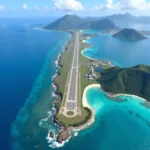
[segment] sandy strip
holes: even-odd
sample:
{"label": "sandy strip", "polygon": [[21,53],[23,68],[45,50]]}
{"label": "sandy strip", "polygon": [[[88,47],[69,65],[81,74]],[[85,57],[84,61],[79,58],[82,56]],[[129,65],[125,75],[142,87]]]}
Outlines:
{"label": "sandy strip", "polygon": [[98,88],[100,88],[100,84],[93,84],[88,86],[84,89],[84,91],[82,101],[82,103],[83,107],[87,107],[88,108],[92,111],[92,115],[90,120],[85,124],[80,126],[80,127],[73,128],[74,131],[79,131],[84,129],[88,127],[93,123],[94,123],[95,119],[95,113],[93,109],[92,109],[88,103],[86,96],[86,93],[89,89],[97,87]]}
{"label": "sandy strip", "polygon": [[[84,91],[82,100],[82,104],[84,108],[85,107],[89,108],[92,112],[92,116],[90,120],[85,124],[80,126],[80,127],[73,128],[74,131],[79,131],[89,127],[90,125],[94,123],[95,119],[95,113],[93,109],[92,109],[88,103],[86,96],[87,91],[92,88],[98,88],[103,91],[101,88],[101,85],[99,84],[92,84],[88,86],[84,89]],[[147,101],[146,100],[140,97],[135,95],[123,94],[117,94],[113,95],[115,94],[111,95],[109,94],[104,91],[104,93],[110,97],[114,97],[125,96],[129,96],[139,98],[143,100],[143,101]]]}
{"label": "sandy strip", "polygon": [[101,88],[100,84],[94,84],[87,86],[84,90],[82,101],[83,108],[84,107],[89,107],[87,108],[92,109],[88,103],[87,99],[86,98],[86,94],[89,89],[97,87],[97,88]]}
{"label": "sandy strip", "polygon": [[104,91],[106,95],[110,96],[108,97],[114,97],[125,96],[134,97],[142,100],[146,102],[147,102],[147,100],[143,98],[136,95],[129,94],[125,94],[121,93],[122,94],[112,94],[114,95],[109,94]]}
{"label": "sandy strip", "polygon": [[[93,84],[88,86],[87,86],[84,91],[82,101],[83,107],[89,107],[87,108],[92,109],[88,103],[88,102],[86,98],[86,92],[91,88],[95,88],[96,87],[103,91],[101,88],[101,85],[99,84]],[[125,96],[134,97],[140,99],[141,99],[146,102],[147,100],[143,98],[136,95],[128,94],[121,93],[119,94],[112,94],[114,95],[108,94],[108,93],[104,91],[104,93],[110,97],[114,97]]]}

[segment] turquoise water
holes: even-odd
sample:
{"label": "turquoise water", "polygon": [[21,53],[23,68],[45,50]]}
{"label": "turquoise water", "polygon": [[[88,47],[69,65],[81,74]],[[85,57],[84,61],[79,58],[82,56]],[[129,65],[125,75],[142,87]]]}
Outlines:
{"label": "turquoise water", "polygon": [[52,84],[52,79],[59,67],[56,66],[56,62],[60,54],[64,51],[64,47],[70,39],[70,34],[64,32],[60,32],[41,30],[35,29],[39,26],[47,24],[54,19],[48,18],[6,18],[0,18],[0,43],[1,47],[0,52],[0,99],[0,116],[1,126],[0,130],[1,138],[0,150],[23,150],[21,149],[30,150],[37,149],[38,146],[42,149],[48,149],[48,145],[46,138],[49,130],[53,130],[58,134],[58,127],[54,124],[52,120],[54,112],[53,107],[53,103],[57,98],[52,94],[55,90]]}
{"label": "turquoise water", "polygon": [[[150,65],[150,50],[149,48],[150,38],[146,39],[148,40],[136,41],[129,41],[117,39],[112,37],[112,35],[106,34],[99,34],[101,35],[88,39],[86,42],[93,45],[93,46],[87,49],[82,52],[84,56],[91,57],[89,58],[100,60],[100,59],[107,60],[108,60],[115,65],[118,65],[122,67],[126,67],[133,66],[139,64],[143,64]],[[92,31],[85,31],[85,33],[92,33]]]}
{"label": "turquoise water", "polygon": [[[56,90],[52,83],[53,79],[53,78],[56,74],[56,71],[60,68],[57,66],[57,62],[59,58],[60,54],[64,52],[65,45],[67,44],[71,36],[70,34],[63,32],[59,32],[42,30],[34,29],[35,28],[31,29],[36,31],[34,32],[40,32],[42,33],[38,35],[40,36],[43,32],[49,35],[48,39],[49,43],[46,43],[47,49],[47,55],[45,58],[43,66],[40,71],[40,72],[35,81],[33,85],[29,95],[24,104],[21,108],[16,116],[16,118],[11,127],[12,149],[15,150],[19,150],[24,149],[28,150],[39,149],[49,149],[49,145],[46,139],[47,136],[50,130],[53,130],[55,134],[58,134],[59,130],[57,126],[53,122],[53,116],[55,112],[53,105],[54,101],[56,100],[56,96],[52,93]],[[35,46],[34,47],[35,52],[36,50],[38,45],[37,41]],[[53,41],[55,38],[56,38],[56,40],[54,44]],[[42,52],[42,48],[38,50]]]}
{"label": "turquoise water", "polygon": [[[97,88],[92,88],[87,91],[86,95],[89,105],[95,110],[96,114],[95,119],[95,123],[89,129],[85,131],[85,135],[87,135],[92,139],[92,132],[93,134],[93,138],[97,139],[93,142],[92,140],[91,148],[98,150],[108,150],[112,149],[119,150],[150,150],[150,141],[149,143],[150,135],[150,111],[149,104],[142,99],[138,97],[128,96],[121,96],[114,98],[109,97],[102,91]],[[93,46],[83,51],[82,54],[87,57],[94,59],[101,60],[101,59],[110,61],[112,64],[121,66],[122,67],[128,67],[140,64],[150,65],[150,51],[149,47],[150,39],[142,41],[129,41],[116,39],[111,36],[113,35],[106,34],[102,34],[98,30],[99,36],[88,39],[85,41]],[[97,33],[90,30],[86,30],[85,33]]]}
{"label": "turquoise water", "polygon": [[[97,150],[107,150],[111,149],[120,150],[137,150],[150,149],[150,144],[149,140],[150,136],[150,117],[149,119],[150,113],[150,109],[143,106],[144,103],[142,99],[140,98],[129,96],[121,96],[117,98],[112,99],[105,95],[105,93],[97,88],[92,88],[87,91],[86,95],[89,105],[94,109],[96,113],[96,117],[95,122],[92,128],[94,128],[92,130],[96,131],[94,135],[98,143]],[[94,143],[91,144],[94,145]]]}
{"label": "turquoise water", "polygon": [[[68,33],[40,30],[35,30],[35,27],[47,24],[50,20],[47,18],[27,18],[25,19],[1,19],[0,26],[1,35],[0,36],[0,42],[1,48],[0,55],[1,87],[0,94],[1,98],[0,105],[1,111],[0,115],[1,125],[0,131],[1,135],[1,140],[0,149],[5,150],[13,149],[14,150],[32,150],[36,149],[47,150],[51,149],[50,144],[46,139],[48,131],[52,130],[57,134],[59,130],[52,120],[54,112],[53,107],[53,102],[57,99],[53,94],[55,89],[52,85],[52,80],[58,68],[56,64],[58,57],[64,50],[64,46],[70,38]],[[88,100],[90,104],[96,111],[96,116],[95,123],[90,127],[82,131],[80,131],[78,136],[74,137],[59,150],[78,150],[76,149],[97,150],[108,150],[113,149],[117,150],[128,149],[134,150],[149,149],[149,121],[149,109],[141,105],[141,100],[136,99],[129,97],[122,97],[122,99],[131,99],[131,101],[123,101],[118,99],[119,102],[110,101],[104,94],[103,92],[95,88],[89,90],[87,93]],[[110,51],[107,50],[107,42],[113,44],[109,47],[113,47],[114,42],[109,35],[102,35],[99,37],[95,37],[89,40],[93,45],[95,41],[97,49],[92,49],[88,54],[94,58],[98,55],[97,59],[111,59],[113,62],[122,64],[119,57],[124,56],[122,55],[115,56],[116,53],[111,52],[112,58],[109,56]],[[148,49],[141,59],[141,63],[148,63],[149,60],[143,60],[148,58]],[[105,42],[106,48],[103,44],[103,52],[99,53],[98,54],[99,43]],[[128,65],[132,65],[130,60]],[[94,50],[97,54],[93,55]],[[137,53],[134,57],[138,57]],[[139,63],[138,59],[135,63]]]}
{"label": "turquoise water", "polygon": [[149,143],[150,135],[150,108],[146,107],[147,103],[140,98],[129,96],[120,96],[117,98],[111,98],[106,96],[104,92],[97,88],[92,88],[87,91],[86,96],[88,102],[90,106],[94,109],[95,113],[95,122],[88,128],[79,132],[79,134],[77,137],[73,137],[69,142],[65,144],[65,146],[60,148],[60,150],[75,150],[79,149],[94,150],[150,150],[150,141]]}

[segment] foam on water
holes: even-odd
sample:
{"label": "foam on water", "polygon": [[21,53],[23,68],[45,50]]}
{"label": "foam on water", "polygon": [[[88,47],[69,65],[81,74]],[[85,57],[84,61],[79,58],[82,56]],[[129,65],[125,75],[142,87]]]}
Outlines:
{"label": "foam on water", "polygon": [[[27,121],[30,119],[32,119],[30,115],[30,114],[32,110],[32,106],[36,105],[37,103],[38,98],[39,100],[38,93],[39,93],[44,90],[45,87],[45,79],[49,80],[46,84],[51,85],[49,93],[51,93],[49,99],[51,99],[51,96],[56,99],[56,95],[54,93],[56,89],[56,88],[52,81],[56,77],[57,73],[58,68],[59,70],[58,62],[60,58],[61,54],[64,50],[64,46],[62,49],[62,43],[63,45],[63,46],[67,44],[69,39],[71,38],[69,34],[66,34],[66,35],[63,33],[65,36],[64,40],[60,41],[57,46],[56,44],[51,50],[48,55],[44,65],[41,71],[39,76],[33,86],[33,88],[30,94],[29,98],[27,98],[24,105],[20,110],[17,116],[15,121],[12,125],[11,131],[11,135],[12,139],[16,139],[22,136],[22,129]],[[49,104],[52,105],[52,108],[48,108],[52,110],[53,111],[47,111],[47,112],[42,119],[39,120],[37,129],[40,130],[39,128],[48,130],[48,134],[50,130],[53,130],[57,135],[58,130],[56,124],[55,124],[52,122],[53,118],[53,116],[56,111],[54,107],[54,104]],[[50,74],[49,77],[48,77],[50,65],[50,60],[53,56],[53,52],[57,54],[58,48],[60,52],[57,57],[57,61],[55,62],[54,60],[54,66],[50,66],[53,68],[54,73],[55,74],[51,76],[51,80],[48,79],[50,78]],[[12,144],[14,149],[16,150],[19,144],[19,138],[17,143],[16,140],[13,142],[18,144]],[[49,101],[49,103],[54,103],[50,101]],[[25,136],[24,139],[25,141]],[[36,130],[35,128],[34,130]],[[37,144],[36,146],[38,146]],[[15,148],[16,145],[16,149]],[[56,145],[57,147],[57,144]]]}

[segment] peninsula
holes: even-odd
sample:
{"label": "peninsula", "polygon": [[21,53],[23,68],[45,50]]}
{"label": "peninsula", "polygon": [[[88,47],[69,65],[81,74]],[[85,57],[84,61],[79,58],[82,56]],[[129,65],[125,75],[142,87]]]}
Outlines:
{"label": "peninsula", "polygon": [[115,67],[105,70],[100,73],[100,78],[97,79],[97,82],[99,82],[104,90],[107,92],[118,94],[122,93],[127,94],[136,95],[141,97],[147,100],[148,101],[150,101],[150,95],[149,91],[150,87],[150,66],[143,65],[139,65],[134,67],[129,68],[125,68]]}
{"label": "peninsula", "polygon": [[[62,53],[59,59],[58,64],[60,68],[57,72],[57,76],[52,80],[56,88],[57,101],[55,102],[55,106],[56,112],[53,120],[60,126],[61,130],[57,138],[57,141],[60,142],[64,141],[69,138],[69,131],[73,129],[82,129],[86,127],[93,122],[93,118],[94,116],[93,112],[87,105],[83,105],[82,100],[84,91],[87,86],[92,84],[96,84],[96,78],[99,77],[99,73],[95,72],[95,68],[100,67],[106,68],[110,68],[111,64],[106,61],[98,61],[87,58],[82,55],[82,51],[86,48],[92,46],[83,42],[88,38],[99,35],[95,34],[91,35],[89,34],[85,34],[80,30],[80,25],[83,27],[84,20],[79,17],[75,15],[67,15],[63,17],[48,25],[43,27],[44,29],[62,31],[68,32],[71,34],[71,38],[66,47],[64,53]],[[100,23],[92,22],[87,24],[89,29],[91,25],[96,29],[104,28],[105,24],[107,29],[113,28],[116,26],[110,21],[106,19],[98,22]],[[96,27],[99,26],[99,28]]]}
{"label": "peninsula", "polygon": [[[48,30],[52,30],[63,31],[71,33],[71,38],[66,47],[64,53],[62,53],[59,59],[58,64],[60,68],[57,72],[57,76],[54,78],[53,82],[56,87],[57,102],[56,100],[55,104],[56,112],[54,117],[54,121],[60,126],[61,130],[56,140],[61,143],[61,142],[66,140],[70,136],[69,131],[73,129],[82,129],[86,127],[93,122],[94,113],[87,105],[89,104],[83,105],[83,94],[86,89],[86,87],[92,84],[96,85],[101,84],[103,89],[108,92],[115,93],[122,93],[135,94],[145,98],[149,98],[149,95],[147,91],[149,87],[149,68],[145,66],[139,66],[127,69],[128,68],[121,68],[117,67],[113,68],[110,62],[102,60],[93,60],[83,56],[82,51],[91,46],[85,42],[88,38],[99,35],[95,34],[92,35],[88,34],[84,34],[81,29],[88,29],[108,31],[110,32],[116,30],[117,26],[111,21],[107,18],[94,21],[89,19],[84,19],[79,17],[75,15],[65,15],[65,16],[48,25],[44,26],[43,28]],[[139,35],[136,31],[130,30],[135,35],[139,38],[144,37]],[[137,85],[136,89],[129,88],[135,84]],[[127,40],[128,38],[128,31],[123,30],[123,32],[127,33]],[[105,70],[100,73],[94,70]],[[136,39],[135,36],[131,36],[131,39]],[[142,77],[147,77],[144,81]],[[139,72],[138,76],[135,72]],[[144,84],[148,81],[148,82],[145,86]],[[131,81],[131,76],[133,78]]]}

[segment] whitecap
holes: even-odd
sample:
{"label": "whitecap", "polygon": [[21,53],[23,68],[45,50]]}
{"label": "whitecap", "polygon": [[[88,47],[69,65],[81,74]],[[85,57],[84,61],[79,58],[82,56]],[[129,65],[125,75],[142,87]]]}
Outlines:
{"label": "whitecap", "polygon": [[75,131],[74,136],[78,136],[78,132],[76,132]]}

